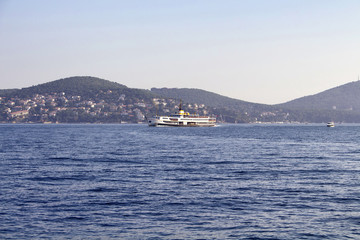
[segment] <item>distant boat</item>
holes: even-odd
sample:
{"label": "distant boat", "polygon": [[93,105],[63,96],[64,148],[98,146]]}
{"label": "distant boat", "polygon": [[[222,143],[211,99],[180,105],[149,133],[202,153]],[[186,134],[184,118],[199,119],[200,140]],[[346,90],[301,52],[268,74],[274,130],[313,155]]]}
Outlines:
{"label": "distant boat", "polygon": [[334,122],[328,122],[327,125],[327,127],[335,127],[335,126]]}

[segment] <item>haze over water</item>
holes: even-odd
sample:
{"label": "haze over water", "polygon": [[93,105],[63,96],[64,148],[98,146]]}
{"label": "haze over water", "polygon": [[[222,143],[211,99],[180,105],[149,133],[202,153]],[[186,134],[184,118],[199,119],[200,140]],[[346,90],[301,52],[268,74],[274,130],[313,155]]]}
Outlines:
{"label": "haze over water", "polygon": [[339,125],[334,128],[327,128],[322,125],[224,125],[213,128],[151,128],[141,125],[12,125],[2,124],[0,128],[0,238],[11,239],[71,238],[84,239],[309,239],[360,239],[360,125]]}

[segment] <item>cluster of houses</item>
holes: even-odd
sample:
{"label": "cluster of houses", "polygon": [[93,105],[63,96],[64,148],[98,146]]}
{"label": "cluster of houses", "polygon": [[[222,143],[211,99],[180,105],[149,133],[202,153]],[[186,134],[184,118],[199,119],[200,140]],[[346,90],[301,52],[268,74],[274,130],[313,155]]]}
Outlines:
{"label": "cluster of houses", "polygon": [[[77,96],[69,95],[64,92],[47,94],[36,94],[30,98],[12,97],[0,97],[0,122],[11,122],[15,123],[28,122],[40,122],[45,123],[58,122],[62,122],[61,115],[66,112],[80,113],[84,114],[100,122],[105,119],[116,119],[112,122],[144,122],[147,116],[157,113],[170,113],[176,109],[178,103],[172,99],[153,98],[153,99],[146,101],[142,99],[134,98],[130,96],[128,97],[124,94],[118,95],[110,101],[109,96],[114,93],[110,90],[92,98],[85,98],[81,96]],[[187,105],[187,109],[201,110],[203,114],[207,112],[204,105],[194,105]]]}

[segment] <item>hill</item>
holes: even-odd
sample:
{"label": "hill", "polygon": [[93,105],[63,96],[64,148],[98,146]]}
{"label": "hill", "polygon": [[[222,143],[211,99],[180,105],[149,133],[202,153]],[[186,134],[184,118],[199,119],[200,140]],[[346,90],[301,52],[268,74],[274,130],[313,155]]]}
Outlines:
{"label": "hill", "polygon": [[20,89],[0,90],[0,121],[7,122],[135,122],[144,121],[146,116],[157,114],[167,114],[175,112],[181,98],[184,110],[194,113],[219,116],[219,121],[230,122],[254,122],[259,121],[263,122],[284,121],[288,113],[278,111],[276,107],[233,99],[213,93],[198,89],[158,89],[154,88],[150,91],[146,90],[129,88],[124,85],[94,77],[70,77],[30,87]]}
{"label": "hill", "polygon": [[154,88],[150,90],[134,89],[118,83],[98,78],[88,76],[84,77],[78,76],[58,80],[30,87],[19,89],[8,89],[0,90],[0,122],[96,122],[100,123],[121,122],[144,122],[147,116],[151,116],[156,114],[165,115],[175,112],[181,98],[184,110],[193,113],[217,116],[219,121],[234,123],[272,122],[326,122],[331,120],[338,122],[360,122],[360,81],[350,83],[313,95],[301,98],[280,105],[268,105],[248,102],[231,98],[199,89],[175,88]]}
{"label": "hill", "polygon": [[215,115],[224,116],[225,122],[307,122],[320,123],[329,121],[344,122],[360,122],[360,81],[347,84],[331,89],[318,94],[293,100],[287,103],[275,105],[258,104],[230,98],[213,93],[198,89],[158,88],[152,88],[151,92],[167,97],[179,99],[189,102],[206,103],[209,107],[213,107]]}
{"label": "hill", "polygon": [[63,92],[68,95],[77,96],[81,96],[86,98],[90,98],[94,97],[101,92],[112,91],[118,95],[124,94],[130,97],[133,97],[141,99],[146,99],[148,100],[154,97],[154,96],[150,91],[141,89],[128,88],[127,86],[114,82],[107,80],[99,78],[87,76],[76,76],[57,80],[42,84],[25,88],[19,89],[0,90],[0,95],[2,92],[2,96],[14,96],[22,98],[29,98],[36,94],[42,94],[59,93]]}
{"label": "hill", "polygon": [[167,98],[181,99],[186,102],[204,104],[209,107],[213,108],[213,113],[224,118],[224,122],[243,122],[270,121],[284,121],[284,117],[287,113],[283,112],[281,108],[268,105],[248,102],[231,98],[214,93],[199,89],[179,88],[152,88],[151,92]]}
{"label": "hill", "polygon": [[82,77],[80,76],[61,79],[54,81],[30,87],[19,89],[0,90],[0,122],[58,122],[62,123],[83,122],[99,122],[103,123],[118,122],[140,122],[145,120],[145,115],[151,115],[157,111],[152,103],[153,99],[155,95],[147,90],[129,88],[124,85],[95,77]]}
{"label": "hill", "polygon": [[303,97],[287,102],[283,104],[275,105],[278,107],[289,108],[287,109],[306,110],[330,111],[334,110],[360,113],[360,81],[355,81],[321,92],[317,94]]}
{"label": "hill", "polygon": [[103,91],[121,89],[126,89],[126,86],[118,83],[94,77],[86,76],[76,76],[57,80],[50,82],[29,87],[20,89],[2,90],[4,95],[16,95],[20,97],[30,97],[34,94],[41,94],[55,92],[63,92],[68,93],[74,95],[81,95],[79,96],[88,95],[101,90]]}
{"label": "hill", "polygon": [[152,88],[151,92],[161,96],[170,98],[181,99],[184,101],[191,103],[198,103],[205,104],[210,107],[234,109],[242,111],[260,111],[271,110],[275,109],[273,106],[269,105],[253,103],[231,98],[214,93],[199,89],[181,88]]}

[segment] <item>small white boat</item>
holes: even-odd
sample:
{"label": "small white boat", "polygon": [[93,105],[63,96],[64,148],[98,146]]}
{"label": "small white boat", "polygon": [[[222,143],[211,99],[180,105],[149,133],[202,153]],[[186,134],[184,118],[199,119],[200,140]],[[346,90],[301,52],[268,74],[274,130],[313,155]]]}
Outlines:
{"label": "small white boat", "polygon": [[335,126],[334,122],[328,122],[327,125],[327,127],[335,127]]}

